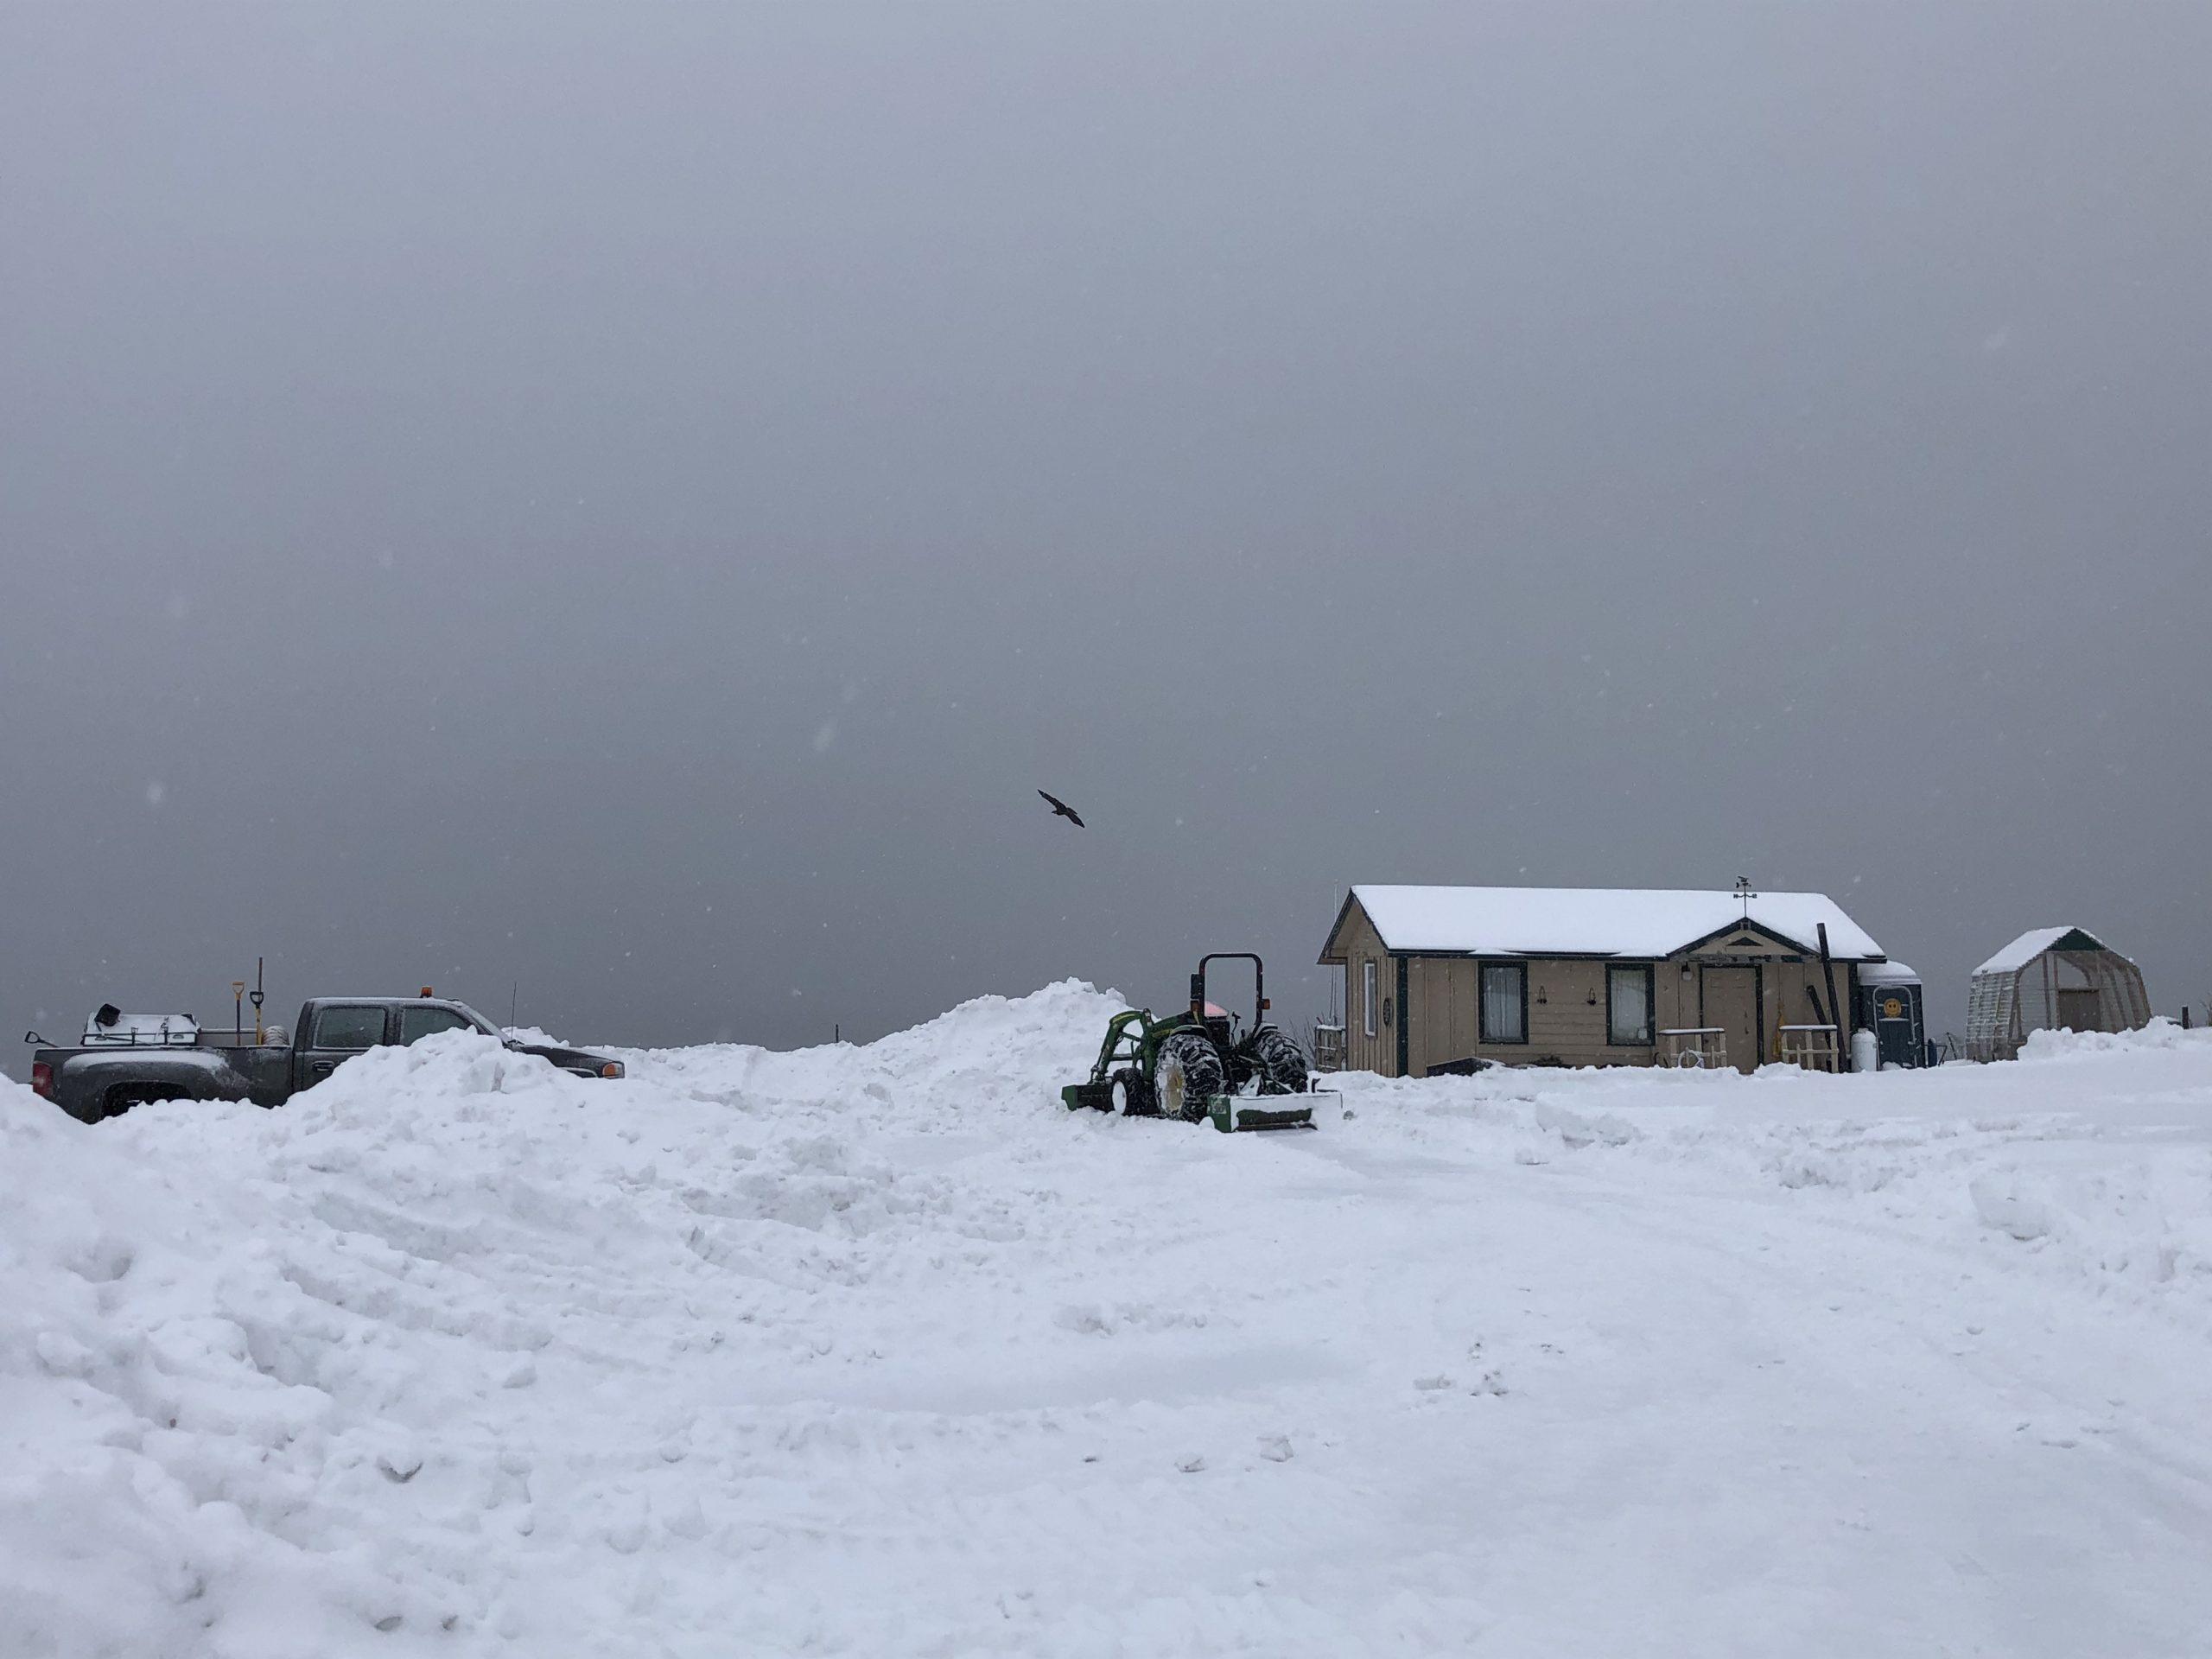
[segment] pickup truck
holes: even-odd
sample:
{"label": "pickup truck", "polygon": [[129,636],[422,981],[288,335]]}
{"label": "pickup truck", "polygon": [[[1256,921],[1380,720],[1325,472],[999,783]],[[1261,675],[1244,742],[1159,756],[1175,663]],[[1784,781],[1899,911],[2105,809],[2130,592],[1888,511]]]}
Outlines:
{"label": "pickup truck", "polygon": [[[253,1031],[205,1031],[187,1015],[124,1014],[106,1004],[87,1023],[79,1046],[36,1046],[32,1066],[32,1090],[82,1122],[95,1122],[145,1103],[178,1099],[245,1100],[271,1108],[326,1078],[347,1058],[375,1046],[410,1044],[439,1032],[462,1028],[497,1038],[511,1051],[537,1056],[579,1077],[618,1078],[625,1075],[622,1063],[601,1055],[505,1038],[480,1014],[459,1001],[424,995],[406,998],[337,997],[308,999],[302,1007],[289,1042],[276,1027],[258,1039]],[[44,1041],[32,1032],[25,1040],[37,1046]]]}

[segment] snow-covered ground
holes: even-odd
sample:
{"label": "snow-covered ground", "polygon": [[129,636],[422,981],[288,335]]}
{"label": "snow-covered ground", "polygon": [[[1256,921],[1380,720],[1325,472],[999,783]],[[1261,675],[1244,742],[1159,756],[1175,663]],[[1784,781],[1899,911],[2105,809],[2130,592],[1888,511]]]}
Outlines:
{"label": "snow-covered ground", "polygon": [[0,1655],[30,1656],[617,1655],[2196,1655],[2212,1641],[2212,1033],[2040,1041],[2019,1064],[1855,1078],[1534,1072],[1402,1084],[1356,1078],[1315,1135],[1254,1136],[1062,1112],[1054,1090],[1086,1068],[1113,1001],[1072,983],[1014,1001],[986,999],[874,1046],[778,1054],[733,1046],[632,1054],[627,1081],[589,1084],[461,1033],[362,1058],[284,1109],[162,1106],[87,1129],[14,1084],[0,1092]]}

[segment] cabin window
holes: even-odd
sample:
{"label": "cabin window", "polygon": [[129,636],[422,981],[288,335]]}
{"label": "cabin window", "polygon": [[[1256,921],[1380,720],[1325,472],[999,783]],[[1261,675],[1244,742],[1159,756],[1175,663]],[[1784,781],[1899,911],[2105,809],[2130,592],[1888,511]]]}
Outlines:
{"label": "cabin window", "polygon": [[1371,1039],[1377,1036],[1378,986],[1378,968],[1376,961],[1370,959],[1363,963],[1362,1007],[1364,1035]]}
{"label": "cabin window", "polygon": [[1608,1042],[1615,1046],[1647,1046],[1654,1041],[1652,1011],[1653,972],[1649,964],[1610,965],[1607,971]]}
{"label": "cabin window", "polygon": [[1480,1039],[1486,1043],[1523,1043],[1527,1042],[1527,982],[1525,964],[1518,963],[1485,963],[1481,969]]}

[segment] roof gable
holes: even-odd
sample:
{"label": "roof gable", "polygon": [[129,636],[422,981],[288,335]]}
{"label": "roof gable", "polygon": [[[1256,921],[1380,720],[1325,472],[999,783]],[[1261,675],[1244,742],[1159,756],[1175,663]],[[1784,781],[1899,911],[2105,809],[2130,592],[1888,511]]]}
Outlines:
{"label": "roof gable", "polygon": [[[1677,948],[1679,951],[1707,950],[1724,952],[1735,950],[1766,951],[1776,946],[1791,953],[1817,953],[1817,944],[1802,942],[1784,936],[1753,917],[1745,916],[1732,921],[1703,938],[1687,941]],[[1815,938],[1818,937],[1817,921]]]}
{"label": "roof gable", "polygon": [[2041,954],[2052,950],[2072,951],[2106,951],[2111,948],[2079,927],[2056,926],[2031,930],[2020,936],[1974,969],[1975,975],[2016,972]]}
{"label": "roof gable", "polygon": [[1353,887],[1345,906],[1357,902],[1389,950],[1411,954],[1664,957],[1727,937],[1745,920],[1791,950],[1816,951],[1820,925],[1827,925],[1832,957],[1840,961],[1880,960],[1881,947],[1825,894],[1802,893],[1764,893],[1745,901],[1731,891],[1376,886]]}

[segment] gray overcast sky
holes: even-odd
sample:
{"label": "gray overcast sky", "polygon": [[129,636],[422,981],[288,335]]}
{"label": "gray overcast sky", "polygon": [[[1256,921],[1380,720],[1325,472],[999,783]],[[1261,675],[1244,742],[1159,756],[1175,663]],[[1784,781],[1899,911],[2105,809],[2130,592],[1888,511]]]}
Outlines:
{"label": "gray overcast sky", "polygon": [[[1960,1025],[1970,966],[2026,925],[2079,922],[2138,956],[2163,1010],[2212,995],[2212,666],[2211,6],[1395,4],[67,6],[0,1],[0,1011],[64,1032],[101,999],[213,1016],[260,953],[273,997],[430,984],[582,1039],[869,1037],[974,995],[1079,975],[1165,1007],[1200,949],[1259,947],[1294,1013],[1323,995],[1313,959],[1346,883],[1395,880],[1826,888],[1929,980],[1936,1024]],[[1091,828],[1052,821],[1036,786],[1072,800]]]}

